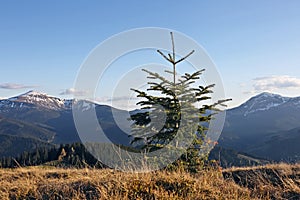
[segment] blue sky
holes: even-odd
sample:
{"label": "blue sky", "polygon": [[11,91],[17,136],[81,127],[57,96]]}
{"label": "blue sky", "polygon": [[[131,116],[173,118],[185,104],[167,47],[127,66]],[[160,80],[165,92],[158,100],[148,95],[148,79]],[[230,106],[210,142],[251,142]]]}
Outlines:
{"label": "blue sky", "polygon": [[[149,27],[159,27],[172,29],[183,33],[191,37],[204,47],[217,66],[223,81],[226,97],[233,98],[230,107],[238,105],[250,97],[263,91],[268,91],[288,96],[300,96],[300,1],[294,0],[235,1],[231,0],[225,1],[139,1],[48,1],[10,1],[0,1],[0,97],[13,96],[31,89],[66,98],[71,98],[73,84],[80,66],[91,50],[100,43],[114,34],[134,28]],[[99,92],[99,98],[109,98],[107,94]]]}

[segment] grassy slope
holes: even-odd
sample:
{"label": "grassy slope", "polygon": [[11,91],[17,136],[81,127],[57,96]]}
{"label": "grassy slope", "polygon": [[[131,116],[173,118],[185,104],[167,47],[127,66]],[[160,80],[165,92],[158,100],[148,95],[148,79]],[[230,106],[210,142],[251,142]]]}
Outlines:
{"label": "grassy slope", "polygon": [[[109,170],[73,169],[65,169],[38,167],[29,167],[31,168],[8,169],[0,169],[0,196],[2,200],[9,199],[269,199],[272,195],[267,192],[275,189],[279,196],[289,190],[293,190],[294,194],[299,194],[299,176],[291,177],[287,180],[285,187],[278,186],[274,186],[271,179],[265,179],[264,188],[258,190],[256,186],[247,188],[237,185],[230,177],[224,180],[221,170],[215,169],[208,170],[198,174],[193,175],[183,172],[170,172],[160,171],[149,173],[126,173]],[[267,167],[245,168],[227,170],[223,172],[228,175],[242,170],[251,172],[257,169],[269,169],[275,170],[282,179],[285,179],[285,175],[292,174],[299,174],[300,165],[268,165]],[[260,175],[259,170],[255,176],[251,176],[251,185],[256,184],[259,188],[260,179],[265,172],[262,170]],[[245,177],[247,173],[239,174]]]}
{"label": "grassy slope", "polygon": [[293,165],[285,164],[278,164],[270,165],[260,166],[255,167],[235,168],[227,169],[223,171],[223,175],[226,179],[230,179],[241,186],[249,188],[253,193],[260,194],[264,196],[268,196],[272,199],[293,199],[297,200],[300,199],[300,164]]}

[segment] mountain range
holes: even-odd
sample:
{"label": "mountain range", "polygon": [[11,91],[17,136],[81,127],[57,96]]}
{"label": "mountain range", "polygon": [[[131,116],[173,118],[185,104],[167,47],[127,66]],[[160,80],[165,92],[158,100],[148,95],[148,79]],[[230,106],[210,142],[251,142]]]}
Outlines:
{"label": "mountain range", "polygon": [[257,156],[276,161],[298,161],[300,154],[300,97],[292,97],[294,98],[285,97],[275,94],[265,92],[251,98],[241,105],[235,108],[227,110],[225,124],[221,135],[219,141],[220,146],[233,149]]}
{"label": "mountain range", "polygon": [[[30,91],[26,93],[15,97],[0,100],[0,136],[8,138],[15,138],[8,142],[8,139],[0,141],[0,156],[6,155],[10,155],[14,156],[25,150],[29,151],[29,147],[35,147],[45,143],[54,145],[80,142],[80,138],[77,133],[75,125],[73,120],[72,107],[73,104],[83,104],[85,110],[95,108],[98,120],[101,124],[101,127],[105,133],[110,133],[106,135],[112,142],[127,145],[129,144],[129,138],[119,127],[114,120],[113,115],[114,114],[121,118],[125,119],[123,123],[130,127],[130,122],[126,119],[130,117],[128,111],[119,110],[105,105],[99,105],[88,101],[68,100],[50,96],[46,94],[33,91]],[[18,143],[17,148],[10,148],[12,147],[16,147],[16,138],[29,142],[28,139],[30,139],[30,145],[21,145]],[[7,148],[1,148],[1,147],[5,146]]]}
{"label": "mountain range", "polygon": [[[69,143],[80,142],[80,138],[77,133],[73,119],[72,108],[73,104],[84,104],[86,109],[95,108],[97,117],[103,130],[108,138],[115,143],[126,145],[130,143],[128,135],[118,126],[120,122],[116,122],[113,117],[117,115],[119,119],[123,119],[122,126],[129,128],[131,123],[128,119],[131,112],[138,112],[138,110],[130,111],[120,110],[109,106],[96,104],[89,101],[85,101],[62,99],[50,96],[46,94],[33,91],[10,98],[0,100],[0,156],[15,156],[25,151],[29,151],[41,146],[50,146]],[[300,140],[300,97],[291,98],[265,92],[251,98],[240,106],[227,110],[224,128],[219,140],[218,150],[226,151],[226,154],[233,153],[238,157],[244,159],[254,157],[251,162],[261,158],[273,161],[279,161],[296,162],[300,160],[300,145],[297,144]],[[245,152],[245,154],[241,153],[236,152]],[[217,153],[213,154],[217,157]],[[213,150],[217,152],[221,151]]]}

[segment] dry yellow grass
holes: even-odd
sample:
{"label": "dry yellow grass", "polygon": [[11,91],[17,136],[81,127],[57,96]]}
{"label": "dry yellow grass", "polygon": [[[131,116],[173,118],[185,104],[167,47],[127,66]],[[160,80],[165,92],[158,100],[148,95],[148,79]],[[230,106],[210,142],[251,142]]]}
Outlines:
{"label": "dry yellow grass", "polygon": [[233,168],[225,170],[223,172],[225,178],[234,180],[238,184],[251,190],[253,194],[259,194],[263,196],[267,196],[272,199],[291,199],[300,200],[300,164],[291,165],[282,163],[283,164],[271,164],[263,166],[252,167],[238,168]]}
{"label": "dry yellow grass", "polygon": [[[224,179],[221,171],[217,169],[212,169],[203,171],[197,174],[191,174],[180,171],[175,172],[159,171],[148,173],[126,173],[105,169],[101,170],[93,169],[63,169],[44,167],[32,167],[28,168],[6,169],[0,169],[0,199],[79,199],[161,199],[243,199],[270,199],[271,195],[264,190],[260,190],[240,186],[230,179]],[[291,166],[278,165],[278,168],[283,169],[288,174],[292,174],[288,171],[296,170]],[[233,173],[238,170],[251,171],[257,168],[245,168],[241,169],[233,169],[224,171],[224,173]],[[298,191],[299,185],[293,191]],[[296,183],[289,183],[295,187]],[[282,188],[280,192],[284,192]]]}

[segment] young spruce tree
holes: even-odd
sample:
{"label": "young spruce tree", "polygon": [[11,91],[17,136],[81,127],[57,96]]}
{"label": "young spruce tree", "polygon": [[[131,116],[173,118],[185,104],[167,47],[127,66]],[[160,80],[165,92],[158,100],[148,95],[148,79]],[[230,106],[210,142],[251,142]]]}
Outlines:
{"label": "young spruce tree", "polygon": [[[171,166],[177,166],[179,164],[189,171],[196,171],[206,159],[208,155],[200,155],[200,150],[203,144],[207,127],[206,125],[212,120],[214,114],[218,112],[217,106],[220,105],[226,106],[223,103],[231,99],[221,100],[210,105],[202,104],[199,108],[195,106],[200,102],[202,103],[211,98],[209,94],[213,92],[212,89],[215,85],[201,86],[195,87],[195,81],[199,79],[204,70],[197,71],[191,74],[186,73],[176,81],[176,69],[177,65],[185,60],[194,53],[194,50],[187,54],[186,56],[176,60],[176,56],[173,33],[171,31],[172,53],[165,55],[161,50],[156,51],[173,66],[173,71],[165,71],[172,74],[174,80],[169,80],[160,74],[143,69],[148,74],[148,78],[154,81],[148,82],[148,92],[132,89],[137,93],[137,97],[142,98],[137,104],[141,106],[142,111],[131,115],[131,118],[134,122],[132,126],[132,144],[138,148],[150,152],[164,147],[177,136],[178,145],[177,143],[174,148],[181,148],[186,145],[180,141],[192,141],[188,148],[184,148],[183,154],[179,160]],[[161,122],[165,122],[162,126],[157,124],[161,124]]]}

